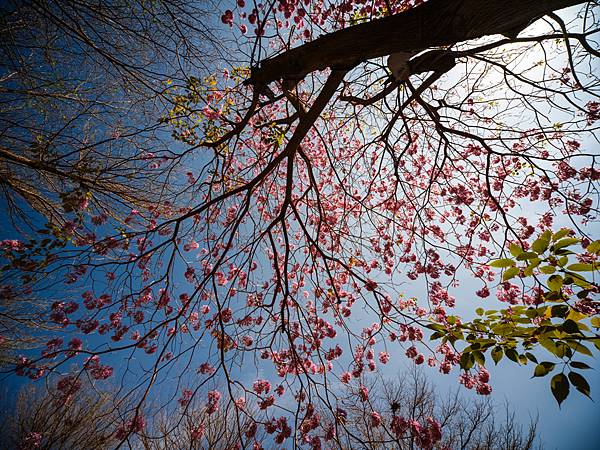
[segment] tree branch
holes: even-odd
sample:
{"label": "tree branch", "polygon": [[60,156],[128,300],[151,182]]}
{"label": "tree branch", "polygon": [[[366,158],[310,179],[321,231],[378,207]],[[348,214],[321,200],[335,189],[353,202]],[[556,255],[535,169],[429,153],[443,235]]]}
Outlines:
{"label": "tree branch", "polygon": [[420,51],[433,47],[448,46],[458,42],[495,34],[514,35],[515,30],[521,30],[533,21],[553,11],[586,2],[583,0],[430,0],[423,5],[399,14],[375,20],[331,33],[274,57],[263,61],[260,66],[253,68],[248,84],[263,86],[280,79],[297,80],[303,79],[309,73],[327,68],[350,70],[360,62],[398,52]]}

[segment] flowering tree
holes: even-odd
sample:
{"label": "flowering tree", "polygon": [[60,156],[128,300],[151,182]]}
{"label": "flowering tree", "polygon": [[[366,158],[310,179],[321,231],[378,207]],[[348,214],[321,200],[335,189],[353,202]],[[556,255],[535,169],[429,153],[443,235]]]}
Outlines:
{"label": "flowering tree", "polygon": [[[533,420],[526,429],[517,423],[514,415],[506,405],[503,416],[496,413],[494,404],[488,399],[472,402],[463,401],[458,392],[442,398],[427,381],[423,371],[411,370],[395,381],[387,380],[383,383],[374,383],[369,404],[343,401],[333,418],[328,410],[312,411],[313,418],[328,418],[319,424],[325,433],[333,434],[332,422],[337,422],[340,434],[331,439],[340,448],[399,449],[430,446],[427,441],[440,439],[440,448],[487,449],[507,448],[526,450],[536,448],[536,424]],[[118,398],[106,392],[96,392],[91,389],[80,389],[65,398],[59,386],[53,386],[46,393],[29,386],[19,393],[15,411],[3,410],[0,420],[5,431],[0,441],[7,448],[24,448],[102,449],[114,446],[119,442],[120,430],[114,431],[113,422],[119,420],[114,405]],[[261,429],[250,439],[240,436],[229,427],[236,412],[222,409],[217,413],[206,414],[207,405],[191,398],[192,394],[185,391],[177,402],[182,413],[176,415],[143,413],[150,421],[143,420],[144,430],[138,435],[129,435],[128,444],[136,449],[157,450],[178,448],[201,449],[232,449],[240,442],[247,445],[255,436],[264,439],[267,433]]]}
{"label": "flowering tree", "polygon": [[[187,71],[203,72],[207,61],[217,61],[221,45],[210,28],[202,24],[209,15],[202,5],[176,1],[106,3],[84,1],[58,5],[39,2],[7,1],[0,6],[3,26],[0,32],[0,90],[3,100],[0,109],[0,199],[2,203],[3,229],[11,239],[3,243],[2,250],[31,251],[36,255],[38,269],[46,269],[56,251],[71,242],[83,243],[93,239],[93,233],[84,232],[85,212],[94,211],[93,224],[98,227],[110,220],[114,231],[132,210],[144,210],[151,204],[171,202],[177,193],[170,189],[169,172],[175,168],[178,155],[169,151],[172,142],[152,117],[159,105],[169,103],[165,90],[168,80],[185,80]],[[26,260],[13,260],[12,265],[24,275],[22,289],[14,279],[2,286],[0,297],[0,364],[13,359],[15,350],[37,345],[41,335],[34,330],[54,326],[40,318],[40,314],[47,314],[51,303],[46,294],[38,295],[28,287],[30,268]],[[203,38],[200,42],[190,39],[192,35]]]}
{"label": "flowering tree", "polygon": [[[62,214],[72,220],[46,241],[4,241],[3,297],[11,297],[18,288],[55,299],[47,320],[65,330],[48,341],[42,354],[22,357],[15,373],[36,379],[53,372],[64,376],[64,386],[76,387],[78,376],[102,380],[121,374],[124,395],[137,399],[122,411],[121,440],[143,431],[143,404],[159,396],[165,404],[183,394],[206,402],[206,415],[233,410],[232,427],[256,448],[278,444],[320,448],[338,436],[341,401],[350,394],[367,409],[372,403],[365,375],[384,367],[399,350],[417,364],[427,363],[443,372],[461,371],[461,383],[483,395],[491,393],[485,353],[497,361],[504,355],[517,363],[535,362],[538,377],[560,369],[551,379],[551,390],[560,403],[572,386],[589,395],[588,383],[578,371],[588,366],[576,357],[598,346],[597,259],[599,248],[588,226],[596,220],[599,173],[593,148],[600,116],[599,83],[592,58],[598,57],[596,4],[573,0],[518,1],[389,1],[363,2],[283,1],[254,5],[239,0],[221,13],[222,28],[235,37],[244,62],[206,76],[190,73],[181,81],[164,80],[168,105],[157,124],[175,138],[170,147],[149,156],[158,175],[146,189],[146,172],[127,172],[142,197],[151,189],[169,193],[113,218],[90,200],[97,194],[73,191]],[[453,311],[464,302],[494,294],[507,307],[480,313],[481,319],[462,318]],[[437,421],[422,425],[433,431],[420,447],[441,445]],[[541,361],[531,352],[542,347],[562,362]],[[464,280],[478,283],[476,288],[453,291]],[[394,426],[389,429],[399,439],[406,429]]]}

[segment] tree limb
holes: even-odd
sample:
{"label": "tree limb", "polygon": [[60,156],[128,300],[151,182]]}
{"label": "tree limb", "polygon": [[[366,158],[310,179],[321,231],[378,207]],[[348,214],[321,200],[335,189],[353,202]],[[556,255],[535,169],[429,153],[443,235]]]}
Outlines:
{"label": "tree limb", "polygon": [[297,80],[303,79],[309,73],[327,68],[350,70],[360,62],[398,52],[420,51],[433,47],[448,46],[458,42],[495,34],[513,35],[515,30],[524,28],[533,21],[553,11],[586,2],[583,0],[429,0],[423,5],[399,14],[371,21],[331,33],[274,57],[263,61],[259,67],[254,67],[248,84],[263,86],[280,79]]}

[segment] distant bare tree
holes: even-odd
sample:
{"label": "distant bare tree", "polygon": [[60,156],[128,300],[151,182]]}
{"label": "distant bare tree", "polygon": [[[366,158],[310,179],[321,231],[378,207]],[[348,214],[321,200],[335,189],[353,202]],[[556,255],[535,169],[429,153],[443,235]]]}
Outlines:
{"label": "distant bare tree", "polygon": [[[370,401],[364,403],[349,399],[342,400],[337,409],[337,417],[333,418],[324,413],[323,429],[334,425],[337,449],[396,449],[400,450],[420,448],[475,450],[496,450],[500,449],[527,450],[542,448],[536,434],[536,419],[524,427],[516,419],[515,414],[507,404],[500,409],[488,398],[474,400],[465,398],[457,390],[445,398],[440,396],[421,370],[413,369],[404,373],[394,380],[377,380],[370,390]],[[432,421],[439,422],[439,439],[435,436],[436,432],[431,426]]]}
{"label": "distant bare tree", "polygon": [[[15,353],[37,344],[36,330],[49,327],[40,318],[40,313],[47,313],[54,299],[31,289],[28,282],[48,276],[45,269],[56,253],[70,243],[87,244],[96,230],[78,228],[87,216],[99,225],[112,220],[121,224],[132,210],[142,214],[160,201],[168,202],[177,196],[169,186],[169,179],[182,171],[173,167],[183,158],[172,145],[169,132],[158,120],[170,106],[169,92],[178,85],[185,84],[189,73],[201,75],[209,65],[220,59],[225,39],[218,39],[209,19],[211,9],[207,2],[165,1],[99,1],[55,2],[10,0],[0,5],[0,201],[3,205],[3,228],[15,230],[25,242],[23,247],[12,249],[10,239],[0,244],[0,257],[16,249],[18,254],[31,250],[41,265],[32,270],[31,260],[12,256],[0,275],[0,366],[13,361]],[[16,284],[12,268],[26,273]]]}
{"label": "distant bare tree", "polygon": [[[118,416],[113,403],[114,398],[111,394],[98,392],[93,387],[78,380],[67,379],[47,390],[43,386],[28,385],[19,392],[15,405],[5,405],[0,422],[3,430],[0,434],[0,448],[27,450],[33,449],[92,450],[103,450],[111,447],[116,441],[114,434]],[[85,389],[80,389],[82,383]]]}
{"label": "distant bare tree", "polygon": [[14,226],[22,226],[24,222],[39,229],[39,222],[30,210],[40,213],[51,223],[61,227],[69,219],[64,216],[82,203],[98,209],[97,213],[118,214],[119,210],[143,209],[159,199],[168,197],[168,189],[152,188],[165,185],[164,171],[155,169],[158,164],[167,170],[179,155],[167,143],[169,131],[162,131],[158,119],[171,102],[166,95],[174,86],[185,84],[190,73],[200,76],[209,65],[223,58],[221,54],[224,41],[210,25],[211,8],[208,2],[164,1],[106,1],[56,2],[11,0],[0,6],[0,187],[0,194],[12,218],[19,216]]}
{"label": "distant bare tree", "polygon": [[28,385],[22,388],[13,405],[7,400],[3,406],[0,418],[0,448],[26,450],[38,449],[43,450],[59,449],[64,450],[102,450],[116,447],[120,444],[130,448],[149,450],[187,449],[194,450],[226,450],[234,448],[240,442],[245,449],[265,434],[260,430],[255,434],[249,433],[251,420],[256,411],[251,407],[238,410],[226,409],[210,412],[206,403],[201,402],[189,392],[184,392],[178,403],[178,414],[161,410],[155,413],[148,411],[137,412],[132,408],[133,402],[119,400],[117,394],[106,391],[101,392],[85,380],[72,377],[64,377],[47,390],[44,386]]}

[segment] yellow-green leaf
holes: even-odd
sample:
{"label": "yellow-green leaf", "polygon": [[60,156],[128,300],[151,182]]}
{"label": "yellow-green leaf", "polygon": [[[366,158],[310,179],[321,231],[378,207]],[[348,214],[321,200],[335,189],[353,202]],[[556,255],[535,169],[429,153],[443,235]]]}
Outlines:
{"label": "yellow-green leaf", "polygon": [[566,239],[562,239],[554,244],[553,246],[553,250],[555,251],[564,247],[566,247],[574,244],[580,241],[576,238],[564,238]]}
{"label": "yellow-green leaf", "polygon": [[575,350],[575,351],[586,355],[591,357],[593,356],[591,352],[587,347],[580,343],[574,342],[569,342],[569,346]]}
{"label": "yellow-green leaf", "polygon": [[522,252],[517,258],[517,260],[521,261],[526,260],[531,260],[538,257],[538,253],[534,252]]}
{"label": "yellow-green leaf", "polygon": [[524,252],[524,250],[518,244],[514,243],[512,243],[509,248],[510,252],[514,257],[518,257],[520,254]]}
{"label": "yellow-green leaf", "polygon": [[553,275],[548,279],[547,284],[549,289],[555,292],[560,292],[561,289],[563,285],[563,278],[559,275]]}
{"label": "yellow-green leaf", "polygon": [[592,271],[597,268],[594,264],[576,263],[572,264],[567,267],[567,270],[579,272]]}
{"label": "yellow-green leaf", "polygon": [[517,267],[511,267],[506,270],[505,271],[502,277],[502,280],[505,281],[509,280],[516,276],[520,271],[521,270]]}
{"label": "yellow-green leaf", "polygon": [[547,229],[540,237],[533,242],[532,247],[533,250],[538,253],[543,253],[548,247],[550,242],[551,236],[551,232]]}
{"label": "yellow-green leaf", "polygon": [[491,354],[492,358],[496,364],[500,361],[504,353],[502,347],[498,346],[497,346],[492,350]]}
{"label": "yellow-green leaf", "polygon": [[553,394],[559,405],[566,399],[569,393],[569,382],[566,376],[561,373],[553,376],[551,380],[551,390]]}
{"label": "yellow-green leaf", "polygon": [[515,265],[515,263],[512,259],[506,258],[502,259],[500,259],[493,261],[489,263],[489,266],[497,268],[503,268],[510,267]]}
{"label": "yellow-green leaf", "polygon": [[577,390],[590,398],[590,386],[587,381],[583,376],[576,372],[571,372],[567,375],[572,385],[574,385]]}
{"label": "yellow-green leaf", "polygon": [[553,241],[557,241],[571,233],[572,230],[567,228],[563,228],[561,229],[552,235],[552,239]]}
{"label": "yellow-green leaf", "polygon": [[544,266],[540,268],[540,271],[545,274],[551,274],[555,272],[555,270],[554,266]]}
{"label": "yellow-green leaf", "polygon": [[526,276],[530,276],[533,274],[533,270],[541,263],[541,259],[539,258],[535,258],[529,261],[529,265],[524,269],[524,275]]}
{"label": "yellow-green leaf", "polygon": [[561,256],[563,257],[559,258],[557,262],[558,266],[563,267],[568,263],[568,256]]}
{"label": "yellow-green leaf", "polygon": [[536,366],[534,372],[534,377],[542,377],[546,375],[551,372],[554,368],[556,364],[549,362],[542,362]]}
{"label": "yellow-green leaf", "polygon": [[600,254],[600,240],[597,240],[588,245],[586,250],[590,253]]}

